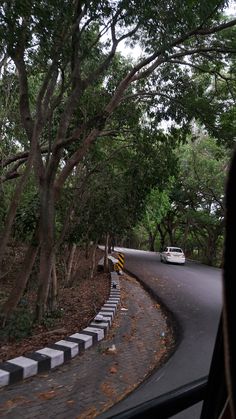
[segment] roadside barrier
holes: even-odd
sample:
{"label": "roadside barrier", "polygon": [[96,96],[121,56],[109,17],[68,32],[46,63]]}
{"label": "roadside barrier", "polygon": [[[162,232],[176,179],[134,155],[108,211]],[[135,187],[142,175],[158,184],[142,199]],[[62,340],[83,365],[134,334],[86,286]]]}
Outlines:
{"label": "roadside barrier", "polygon": [[124,265],[125,259],[124,254],[120,253],[118,253],[118,261],[114,266],[115,271],[119,273],[122,273],[123,267],[124,269]]}
{"label": "roadside barrier", "polygon": [[[118,273],[113,271],[110,274],[111,285],[110,283],[110,293],[109,297],[100,309],[94,319],[90,322],[86,328],[45,347],[34,352],[24,354],[15,358],[0,363],[0,388],[8,385],[13,384],[35,375],[55,368],[70,360],[76,356],[81,354],[90,347],[94,345],[99,341],[103,339],[111,326],[120,302],[120,286]],[[113,264],[117,262],[117,259],[113,258]]]}

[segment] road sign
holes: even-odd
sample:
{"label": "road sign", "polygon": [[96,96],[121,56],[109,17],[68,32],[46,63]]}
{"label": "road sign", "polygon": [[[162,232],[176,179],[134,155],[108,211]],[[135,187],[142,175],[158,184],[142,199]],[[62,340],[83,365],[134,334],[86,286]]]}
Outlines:
{"label": "road sign", "polygon": [[118,262],[115,264],[114,269],[115,267],[115,271],[119,272],[123,270],[124,266],[124,254],[120,253],[118,253]]}

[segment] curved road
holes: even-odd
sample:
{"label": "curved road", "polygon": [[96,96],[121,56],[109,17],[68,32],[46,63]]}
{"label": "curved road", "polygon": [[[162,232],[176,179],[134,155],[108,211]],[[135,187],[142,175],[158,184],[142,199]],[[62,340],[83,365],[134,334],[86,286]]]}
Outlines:
{"label": "curved road", "polygon": [[[178,265],[162,264],[158,253],[148,252],[119,248],[125,255],[125,268],[138,277],[161,300],[176,319],[179,331],[179,343],[175,352],[166,364],[156,372],[131,395],[108,411],[103,417],[109,417],[135,405],[167,392],[208,374],[222,305],[222,293],[221,270],[193,262],[187,261],[184,266]],[[201,405],[199,404],[175,416],[176,419],[198,419]]]}

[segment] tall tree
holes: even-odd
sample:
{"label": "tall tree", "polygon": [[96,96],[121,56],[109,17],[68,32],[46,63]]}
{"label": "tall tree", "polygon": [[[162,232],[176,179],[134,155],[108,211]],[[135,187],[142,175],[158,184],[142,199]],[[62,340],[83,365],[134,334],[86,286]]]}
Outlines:
{"label": "tall tree", "polygon": [[161,235],[160,242],[160,247],[163,248],[164,246],[164,233],[162,236],[161,233],[162,233],[161,224],[165,218],[167,214],[170,209],[170,204],[168,185],[168,179],[166,179],[166,188],[162,191],[157,188],[153,188],[147,198],[146,203],[144,214],[139,224],[136,228],[137,234],[139,234],[139,230],[143,228],[148,236],[148,247],[150,251],[155,251],[155,243],[156,239],[159,234]]}
{"label": "tall tree", "polygon": [[[38,188],[40,200],[40,218],[39,229],[40,253],[39,288],[37,308],[37,315],[40,320],[45,312],[54,256],[55,236],[55,206],[60,198],[64,185],[75,168],[84,158],[91,147],[111,122],[114,112],[122,102],[137,96],[144,97],[148,94],[155,95],[161,92],[171,78],[171,71],[176,67],[176,60],[182,60],[192,56],[223,63],[236,50],[230,36],[223,38],[219,34],[235,25],[236,20],[220,19],[224,3],[214,0],[206,1],[149,3],[143,8],[143,1],[128,2],[124,0],[113,2],[95,2],[64,0],[63,5],[59,10],[57,2],[52,0],[48,2],[30,0],[26,2],[3,2],[0,8],[1,59],[11,58],[6,71],[17,76],[19,96],[18,102],[21,126],[25,137],[24,158],[24,170],[19,178],[8,213],[6,227],[2,235],[2,256],[9,236],[22,191],[33,168]],[[109,70],[112,66],[118,45],[125,39],[132,45],[138,40],[142,45],[144,53],[136,63],[131,63],[113,84],[109,86]],[[96,91],[99,85],[104,89],[103,102],[91,115],[89,111],[91,102],[85,106],[87,92],[92,90],[96,99]],[[39,77],[33,91],[30,90],[30,81],[36,73]],[[22,152],[10,159],[11,163],[22,158]],[[151,81],[155,79],[155,92]],[[72,147],[72,152],[67,151],[68,146]],[[163,103],[163,109],[167,106]]]}

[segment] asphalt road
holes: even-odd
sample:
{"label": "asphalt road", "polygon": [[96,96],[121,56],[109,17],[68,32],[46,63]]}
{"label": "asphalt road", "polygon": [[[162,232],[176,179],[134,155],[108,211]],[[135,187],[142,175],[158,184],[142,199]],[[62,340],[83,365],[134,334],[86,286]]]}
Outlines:
{"label": "asphalt road", "polygon": [[[112,408],[104,417],[110,417],[130,407],[158,396],[208,374],[222,305],[222,293],[221,270],[189,261],[183,266],[179,265],[161,264],[159,254],[151,252],[136,251],[129,249],[118,248],[125,254],[125,268],[138,277],[159,298],[176,320],[179,333],[177,349],[166,364],[154,374],[134,392],[127,398]],[[201,405],[199,404],[175,416],[175,419],[199,419]]]}

